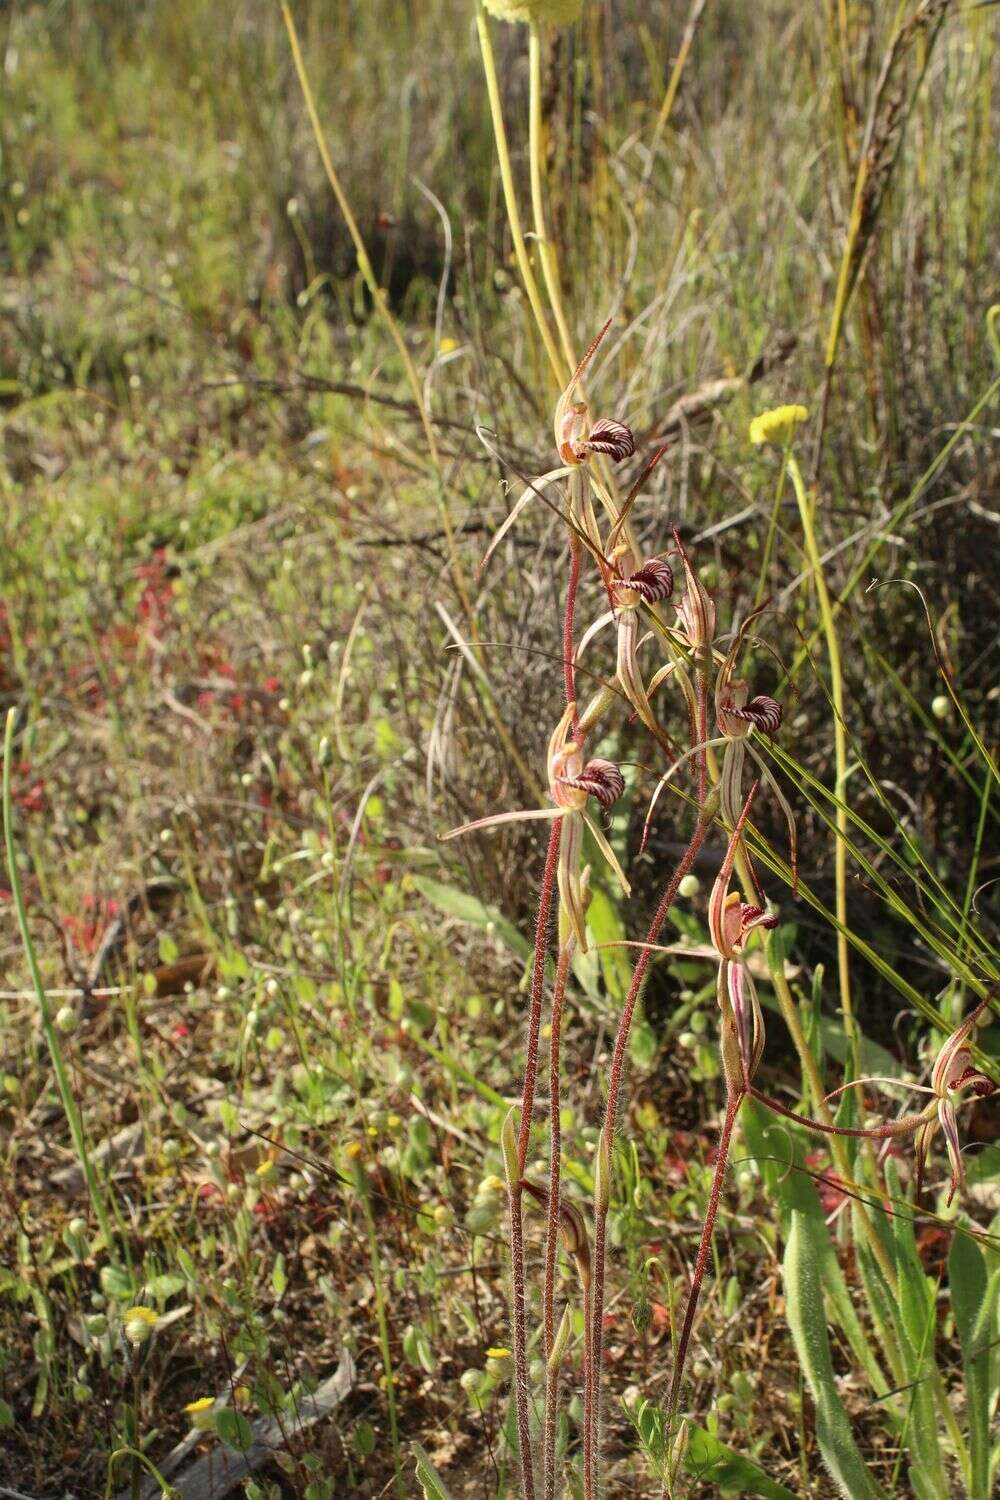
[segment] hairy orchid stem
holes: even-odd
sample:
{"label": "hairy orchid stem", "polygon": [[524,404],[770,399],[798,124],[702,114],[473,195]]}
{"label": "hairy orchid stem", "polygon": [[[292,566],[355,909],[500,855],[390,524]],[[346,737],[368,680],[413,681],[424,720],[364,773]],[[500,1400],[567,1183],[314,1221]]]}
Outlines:
{"label": "hairy orchid stem", "polygon": [[511,1250],[515,1397],[523,1500],[534,1500],[534,1480],[531,1455],[528,1401],[527,1349],[525,1299],[525,1265],[523,1235],[523,1197],[520,1181],[527,1156],[534,1105],[545,967],[552,902],[561,836],[560,820],[552,824],[540,888],[529,1006],[527,1047],[517,1147],[517,1172],[509,1182],[510,1238]]}
{"label": "hairy orchid stem", "polygon": [[668,1430],[676,1414],[689,1342],[707,1266],[721,1195],[721,1190],[727,1167],[733,1129],[741,1104],[746,1095],[746,1089],[728,1091],[726,1111],[719,1139],[716,1165],[711,1187],[707,1209],[680,1335],[677,1345],[667,1409]]}
{"label": "hairy orchid stem", "polygon": [[572,937],[560,949],[552,997],[549,1066],[549,1107],[550,1151],[543,1305],[544,1349],[547,1368],[543,1455],[543,1480],[545,1500],[554,1500],[556,1491],[555,1470],[555,1453],[557,1418],[558,1364],[553,1368],[552,1357],[555,1339],[555,1284],[560,1216],[561,1170],[561,1130],[560,1045],[562,1017],[566,986],[574,945]]}
{"label": "hairy orchid stem", "polygon": [[[589,1318],[590,1348],[585,1353],[584,1500],[593,1500],[596,1495],[596,1453],[600,1414],[600,1377],[602,1360],[606,1257],[606,1235],[608,1203],[598,1197],[595,1177],[594,1254],[591,1305]],[[619,1110],[621,1086],[629,1037],[635,1010],[645,986],[652,954],[651,947],[645,946],[637,959],[616,1034],[608,1080],[608,1090],[602,1139],[609,1157]],[[683,879],[693,866],[712,820],[700,816],[690,841],[663,894],[651,921],[646,940],[649,945],[655,944]]]}

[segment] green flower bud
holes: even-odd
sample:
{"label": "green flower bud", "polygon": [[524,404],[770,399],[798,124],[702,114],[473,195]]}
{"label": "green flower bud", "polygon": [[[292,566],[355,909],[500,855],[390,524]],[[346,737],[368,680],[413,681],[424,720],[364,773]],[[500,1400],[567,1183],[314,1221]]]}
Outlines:
{"label": "green flower bud", "polygon": [[72,1034],[78,1027],[78,1019],[76,1011],[72,1005],[66,1003],[57,1012],[54,1019],[57,1030],[66,1035]]}

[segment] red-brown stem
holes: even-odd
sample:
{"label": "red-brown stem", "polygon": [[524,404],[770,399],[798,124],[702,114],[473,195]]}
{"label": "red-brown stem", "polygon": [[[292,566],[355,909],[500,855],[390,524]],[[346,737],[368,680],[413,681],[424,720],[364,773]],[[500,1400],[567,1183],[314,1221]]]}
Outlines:
{"label": "red-brown stem", "polygon": [[[547,1366],[551,1357],[555,1338],[555,1281],[560,1214],[561,1169],[560,1080],[560,1047],[561,1021],[566,984],[574,946],[572,937],[560,948],[552,998],[549,1074],[550,1158],[547,1214],[543,1311],[544,1349]],[[543,1481],[546,1500],[555,1500],[555,1482],[556,1402],[559,1370],[547,1370],[543,1460]]]}
{"label": "red-brown stem", "polygon": [[[574,651],[575,615],[576,601],[580,577],[582,546],[575,534],[570,534],[570,567],[565,600],[563,631],[563,655],[565,695],[567,704],[576,703]],[[573,734],[579,731],[579,713],[574,713]]]}
{"label": "red-brown stem", "polygon": [[512,1266],[512,1293],[514,1340],[514,1378],[519,1454],[522,1486],[522,1500],[534,1500],[535,1494],[528,1409],[529,1401],[526,1349],[526,1322],[522,1195],[519,1184],[513,1181],[509,1186],[510,1228]]}
{"label": "red-brown stem", "polygon": [[534,1104],[545,968],[552,900],[559,854],[562,819],[554,819],[552,825],[540,887],[530,994],[526,1060],[518,1138],[518,1158],[520,1173],[523,1174],[528,1148]]}
{"label": "red-brown stem", "polygon": [[529,1008],[528,1033],[517,1150],[519,1170],[518,1178],[509,1183],[510,1236],[511,1240],[514,1363],[514,1380],[523,1500],[534,1500],[534,1480],[531,1456],[526,1345],[525,1270],[523,1235],[522,1193],[519,1181],[526,1161],[534,1106],[539,1036],[549,927],[561,832],[561,819],[552,824],[540,887]]}
{"label": "red-brown stem", "polygon": [[748,1091],[754,1099],[776,1113],[806,1128],[823,1134],[861,1139],[887,1140],[911,1134],[924,1122],[924,1115],[908,1115],[872,1128],[838,1126],[824,1123],[799,1114],[751,1085]]}
{"label": "red-brown stem", "polygon": [[[600,1384],[603,1336],[607,1209],[595,1204],[593,1286],[589,1321],[591,1348],[585,1351],[584,1488],[585,1500],[595,1500],[597,1434],[600,1420]],[[604,1129],[610,1148],[617,1122],[621,1084],[629,1035],[635,1010],[644,988],[652,953],[646,946],[638,957],[616,1034],[610,1067]],[[647,934],[646,944],[655,944],[681,882],[694,863],[710,825],[710,820],[699,819],[687,848],[660,900]]]}
{"label": "red-brown stem", "polygon": [[706,1214],[680,1336],[677,1346],[667,1410],[668,1431],[676,1413],[684,1367],[693,1323],[709,1257],[728,1158],[733,1128],[741,1104],[746,1095],[746,1089],[728,1090],[726,1112],[719,1140],[717,1160]]}

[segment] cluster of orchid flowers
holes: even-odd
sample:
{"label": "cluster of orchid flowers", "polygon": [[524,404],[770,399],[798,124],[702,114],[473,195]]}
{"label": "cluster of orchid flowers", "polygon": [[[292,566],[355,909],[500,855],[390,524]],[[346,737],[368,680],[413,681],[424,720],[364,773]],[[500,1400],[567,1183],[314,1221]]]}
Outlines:
{"label": "cluster of orchid flowers", "polygon": [[[718,964],[719,1045],[728,1103],[715,1177],[675,1361],[669,1411],[675,1413],[689,1336],[707,1263],[732,1130],[741,1104],[748,1095],[815,1131],[880,1139],[916,1136],[918,1199],[930,1143],[940,1125],[952,1166],[951,1195],[964,1181],[956,1111],[964,1097],[992,1093],[993,1083],[975,1065],[970,1049],[975,1030],[991,999],[987,994],[945,1043],[933,1071],[927,1108],[875,1127],[850,1129],[800,1116],[761,1091],[755,1081],[764,1049],[764,1022],[746,952],[753,933],[776,927],[751,859],[745,831],[761,783],[775,795],[789,827],[793,889],[797,870],[794,815],[754,740],[779,733],[783,708],[736,674],[759,609],[742,621],[724,652],[717,636],[717,606],[699,579],[676,528],[669,552],[643,558],[630,523],[633,505],[664,450],[655,453],[622,503],[617,500],[607,467],[633,457],[637,444],[623,421],[592,418],[580,391],[584,375],[609,325],[604,325],[557,404],[554,427],[560,465],[528,486],[489,546],[483,565],[532,497],[542,498],[566,523],[570,544],[562,648],[565,706],[549,742],[546,771],[550,805],[485,816],[443,835],[445,839],[532,818],[552,823],[541,884],[530,994],[525,1076],[520,1108],[509,1113],[502,1132],[510,1211],[513,1297],[514,1386],[523,1500],[534,1500],[536,1480],[528,1373],[523,1195],[543,1205],[547,1219],[543,1327],[546,1368],[541,1477],[545,1500],[556,1496],[556,1410],[560,1369],[568,1340],[568,1307],[557,1327],[555,1272],[559,1236],[575,1263],[584,1307],[583,1491],[586,1500],[597,1497],[606,1239],[612,1152],[629,1031],[667,911],[715,822],[728,830],[728,845],[708,902],[708,927]],[[587,755],[586,744],[614,704],[622,700],[670,760],[652,794],[641,840],[645,848],[654,809],[667,783],[688,773],[696,826],[641,944],[618,1027],[608,1078],[606,1112],[596,1154],[592,1232],[579,1208],[562,1193],[560,1171],[560,1036],[566,986],[574,953],[588,950],[587,908],[592,872],[584,860],[585,829],[626,897],[631,886],[598,818],[623,796],[626,781],[614,761]],[[554,898],[558,909],[556,965],[550,989],[549,1180],[545,1188],[525,1177],[537,1082],[539,1042],[549,970],[549,935]],[[616,632],[615,670],[580,709],[575,683],[582,658],[606,627]],[[575,614],[583,553],[595,562],[610,607],[577,638]],[[687,713],[690,747],[681,755],[657,715],[652,700],[668,679],[680,690]],[[754,440],[784,442],[805,411],[787,406],[756,419]],[[642,650],[653,637],[661,640],[667,659],[651,676],[642,671]],[[558,508],[542,490],[559,479],[566,482],[566,508]],[[676,583],[673,557],[685,587],[669,618]],[[749,790],[743,789],[749,759],[757,776]],[[715,734],[709,731],[709,706],[714,697]],[[731,890],[735,873],[744,892]]]}

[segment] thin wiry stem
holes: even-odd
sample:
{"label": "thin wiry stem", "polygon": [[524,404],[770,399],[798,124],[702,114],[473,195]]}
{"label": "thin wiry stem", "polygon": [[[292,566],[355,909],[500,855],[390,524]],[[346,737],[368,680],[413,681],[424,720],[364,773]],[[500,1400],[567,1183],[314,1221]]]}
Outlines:
{"label": "thin wiry stem", "polygon": [[561,1138],[560,1037],[566,985],[575,942],[571,936],[560,949],[552,997],[549,1063],[549,1147],[550,1151],[543,1307],[544,1348],[547,1369],[543,1458],[543,1477],[545,1500],[555,1500],[555,1453],[557,1408],[558,1366],[553,1364],[552,1355],[555,1337],[555,1284],[560,1212],[561,1172]]}
{"label": "thin wiry stem", "polygon": [[668,1428],[676,1413],[684,1367],[694,1319],[707,1266],[728,1158],[733,1128],[746,1091],[737,1089],[728,1091],[726,1112],[719,1139],[717,1159],[704,1223],[680,1336],[677,1345],[667,1410]]}
{"label": "thin wiry stem", "polygon": [[[600,1414],[600,1377],[603,1347],[607,1206],[595,1198],[593,1283],[589,1319],[590,1349],[585,1351],[584,1488],[585,1500],[594,1500],[596,1493],[596,1453]],[[618,1116],[622,1078],[629,1036],[636,1006],[645,987],[652,951],[647,945],[637,959],[616,1034],[609,1073],[603,1137],[610,1151]],[[683,879],[693,865],[709,828],[711,820],[700,817],[687,848],[662,896],[647,933],[647,944],[655,944]]]}
{"label": "thin wiry stem", "polygon": [[561,836],[561,819],[552,824],[540,888],[529,1009],[527,1047],[517,1148],[518,1170],[509,1183],[515,1395],[523,1500],[534,1500],[534,1477],[532,1468],[528,1406],[527,1350],[525,1296],[525,1265],[523,1235],[523,1196],[520,1182],[527,1156],[534,1104],[545,967],[552,902]]}

